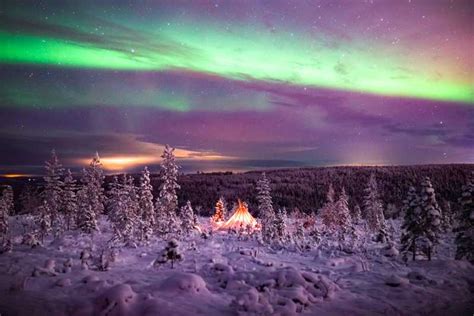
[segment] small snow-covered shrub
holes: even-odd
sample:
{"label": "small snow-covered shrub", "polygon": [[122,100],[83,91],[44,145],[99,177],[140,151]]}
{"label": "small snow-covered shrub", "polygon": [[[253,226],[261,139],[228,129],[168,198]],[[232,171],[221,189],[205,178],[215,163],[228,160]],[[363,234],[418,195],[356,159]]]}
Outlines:
{"label": "small snow-covered shrub", "polygon": [[73,259],[71,258],[67,259],[63,264],[63,273],[67,273],[71,272],[73,264]]}
{"label": "small snow-covered shrub", "polygon": [[163,264],[169,261],[171,262],[171,268],[173,268],[175,260],[176,261],[181,261],[183,260],[183,256],[178,250],[178,241],[175,239],[171,239],[163,251],[160,257],[155,260],[154,265],[154,266]]}
{"label": "small snow-covered shrub", "polygon": [[57,273],[55,269],[56,265],[55,260],[49,259],[45,262],[44,267],[35,266],[32,276],[36,277],[39,276],[45,275],[46,276],[57,276],[58,273]]}
{"label": "small snow-covered shrub", "polygon": [[37,247],[41,245],[41,243],[36,234],[34,233],[28,233],[23,237],[22,244],[23,244],[27,245],[33,248]]}

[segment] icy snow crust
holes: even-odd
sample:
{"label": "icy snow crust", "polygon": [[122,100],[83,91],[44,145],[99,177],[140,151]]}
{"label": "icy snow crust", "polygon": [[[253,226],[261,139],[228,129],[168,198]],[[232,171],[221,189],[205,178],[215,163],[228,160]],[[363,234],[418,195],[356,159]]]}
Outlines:
{"label": "icy snow crust", "polygon": [[[224,232],[215,234],[206,240],[198,236],[180,242],[179,249],[185,259],[175,264],[172,270],[170,264],[154,266],[154,261],[166,245],[166,241],[156,240],[149,246],[120,249],[117,258],[108,271],[100,271],[96,269],[101,249],[111,237],[111,231],[105,220],[100,220],[101,233],[92,237],[75,232],[69,233],[59,240],[48,240],[45,247],[30,248],[16,239],[13,252],[0,255],[0,311],[2,315],[241,315],[473,315],[474,267],[466,262],[442,258],[452,250],[450,240],[445,242],[439,256],[432,261],[409,262],[406,266],[397,256],[396,249],[381,249],[379,244],[370,244],[366,255],[348,254],[334,250],[311,250],[303,253],[286,249],[274,250],[260,245],[253,239],[241,240]],[[86,248],[92,255],[88,265],[81,264],[80,255]],[[21,218],[14,218],[10,226],[20,228]],[[202,218],[201,223],[208,223],[210,219]]]}

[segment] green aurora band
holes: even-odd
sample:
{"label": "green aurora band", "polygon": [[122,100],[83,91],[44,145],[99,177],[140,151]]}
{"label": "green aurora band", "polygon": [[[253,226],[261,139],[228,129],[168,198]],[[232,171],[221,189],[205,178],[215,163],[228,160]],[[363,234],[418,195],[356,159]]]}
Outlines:
{"label": "green aurora band", "polygon": [[[200,25],[200,32],[196,32],[193,23],[168,26],[169,22],[159,25],[144,26],[130,25],[126,29],[132,31],[122,38],[118,35],[112,38],[96,34],[90,39],[68,38],[49,34],[18,32],[0,28],[0,42],[4,44],[0,52],[0,64],[22,64],[109,70],[158,72],[174,70],[180,70],[211,74],[234,80],[258,80],[276,82],[299,86],[318,87],[391,96],[474,103],[473,81],[465,78],[459,79],[449,75],[439,79],[422,63],[410,65],[417,71],[411,76],[400,75],[399,71],[413,61],[404,56],[403,51],[394,52],[381,49],[365,50],[369,43],[362,41],[336,48],[327,45],[328,39],[322,35],[318,38],[309,38],[303,34],[255,32],[245,26],[235,27],[239,32],[221,32],[216,24]],[[68,27],[78,33],[87,34],[90,30]],[[108,29],[107,34],[114,30]],[[133,34],[139,34],[136,39]]]}

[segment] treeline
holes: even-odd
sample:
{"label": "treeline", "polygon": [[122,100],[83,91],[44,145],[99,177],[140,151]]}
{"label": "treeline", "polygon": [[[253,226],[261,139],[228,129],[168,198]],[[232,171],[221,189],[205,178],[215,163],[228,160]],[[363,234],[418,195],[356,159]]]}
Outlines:
{"label": "treeline", "polygon": [[[466,183],[469,176],[474,170],[474,164],[452,164],[450,165],[392,166],[374,167],[337,167],[292,169],[265,171],[271,183],[273,202],[277,208],[285,208],[291,212],[295,207],[305,213],[311,213],[322,208],[326,200],[326,193],[331,183],[338,195],[343,186],[349,198],[349,205],[351,209],[357,205],[362,206],[364,191],[371,175],[374,174],[377,181],[381,199],[386,209],[390,212],[400,211],[410,186],[415,186],[422,182],[425,177],[429,176],[436,191],[439,200],[442,207],[449,202],[453,210],[458,209],[458,201],[462,191],[462,186]],[[203,216],[212,213],[217,200],[221,195],[228,201],[234,201],[238,198],[247,201],[251,212],[256,213],[257,203],[255,192],[255,186],[262,172],[249,172],[241,174],[221,173],[180,175],[179,180],[181,187],[179,194],[180,203],[190,200],[193,204],[202,206]],[[152,181],[154,188],[159,187],[158,179],[154,177]]]}
{"label": "treeline", "polygon": [[[308,214],[321,209],[324,205],[328,188],[331,183],[338,195],[343,185],[349,198],[349,205],[351,209],[357,205],[361,206],[365,187],[372,173],[376,176],[382,202],[387,213],[398,212],[401,208],[406,197],[409,187],[421,183],[426,176],[430,177],[433,186],[436,190],[439,202],[442,208],[449,202],[451,210],[456,211],[459,207],[459,198],[470,173],[474,171],[474,164],[452,164],[445,165],[354,167],[332,167],[274,170],[266,171],[267,176],[270,180],[274,205],[278,208],[285,208],[290,212],[297,208],[301,211]],[[254,215],[258,215],[255,187],[262,172],[253,171],[244,173],[214,173],[180,174],[178,181],[181,187],[178,193],[179,205],[183,205],[189,200],[201,214],[206,216],[213,214],[216,201],[222,196],[230,203],[240,198],[249,204],[249,209]],[[22,203],[34,204],[42,185],[42,178],[29,179],[2,179],[3,183],[11,185],[15,192],[15,208],[17,213],[22,212]],[[159,174],[152,170],[151,183],[153,187],[153,195],[157,196],[161,183]],[[110,183],[114,177],[107,175],[105,182]],[[137,182],[139,175],[133,175]]]}

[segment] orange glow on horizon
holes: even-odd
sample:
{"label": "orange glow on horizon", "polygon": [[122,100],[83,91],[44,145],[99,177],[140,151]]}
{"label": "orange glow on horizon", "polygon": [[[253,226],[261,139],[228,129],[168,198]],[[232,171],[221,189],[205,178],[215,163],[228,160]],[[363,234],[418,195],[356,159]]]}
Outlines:
{"label": "orange glow on horizon", "polygon": [[[161,162],[160,151],[156,155],[152,154],[138,155],[128,155],[106,156],[99,156],[105,170],[110,171],[124,171],[128,169],[153,164],[157,164]],[[176,149],[174,152],[177,160],[195,160],[210,161],[232,159],[236,159],[235,157],[225,156],[210,152],[202,152],[180,149]],[[83,165],[88,165],[92,159],[89,158],[81,158],[74,160],[75,163]]]}
{"label": "orange glow on horizon", "polygon": [[[105,170],[112,171],[123,171],[127,169],[135,167],[152,163],[156,163],[159,160],[152,156],[113,156],[111,157],[101,157],[100,159],[102,163]],[[77,161],[78,163],[86,165],[90,162],[90,158],[82,158]]]}
{"label": "orange glow on horizon", "polygon": [[19,174],[1,174],[0,177],[9,178],[16,178],[27,177],[34,176],[30,174],[21,174],[17,173]]}

